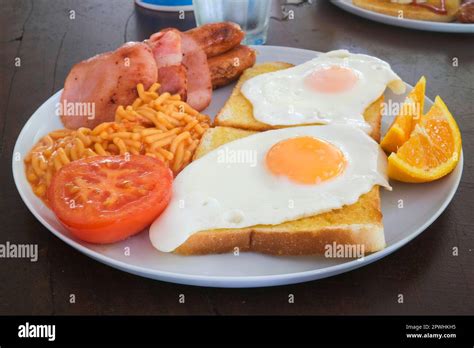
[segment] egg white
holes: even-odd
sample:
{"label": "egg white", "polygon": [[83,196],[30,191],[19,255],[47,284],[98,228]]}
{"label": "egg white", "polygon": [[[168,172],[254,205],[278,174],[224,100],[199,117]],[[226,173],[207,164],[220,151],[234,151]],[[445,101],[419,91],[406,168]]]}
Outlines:
{"label": "egg white", "polygon": [[[173,195],[170,203],[163,213],[150,227],[150,238],[154,247],[161,251],[168,252],[172,251],[186,241],[189,236],[200,231],[221,228],[240,228],[263,224],[273,225],[333,210],[357,202],[360,196],[370,191],[375,184],[390,188],[386,174],[386,156],[375,141],[360,129],[345,125],[328,125],[326,126],[308,126],[287,128],[259,133],[225,144],[188,165],[176,178],[173,184]],[[340,149],[346,158],[347,164],[343,173],[334,178],[315,185],[298,184],[282,176],[275,176],[266,168],[265,157],[268,150],[277,143],[283,140],[301,136],[309,136],[325,140]]]}
{"label": "egg white", "polygon": [[[336,124],[350,124],[360,127],[368,133],[372,130],[370,125],[365,121],[363,115],[366,108],[382,95],[388,85],[395,93],[400,94],[405,91],[405,85],[397,74],[393,72],[389,64],[377,58],[361,54],[353,54],[345,50],[338,50],[323,54],[303,64],[285,70],[259,75],[245,82],[240,90],[253,106],[253,114],[255,119],[269,125]],[[354,87],[344,92],[331,94],[317,92],[307,87],[304,79],[315,70],[331,66],[337,66],[349,68],[359,77]]]}

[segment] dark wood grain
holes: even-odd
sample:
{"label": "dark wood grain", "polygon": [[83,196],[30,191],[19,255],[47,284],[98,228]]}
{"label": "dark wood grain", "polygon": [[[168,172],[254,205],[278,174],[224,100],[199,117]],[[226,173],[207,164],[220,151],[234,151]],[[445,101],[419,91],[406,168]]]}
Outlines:
{"label": "dark wood grain", "polygon": [[[316,1],[311,7],[294,7],[295,20],[281,21],[277,12],[271,22],[268,44],[288,46],[324,51],[340,48],[371,54],[389,61],[404,80],[412,84],[423,74],[427,77],[429,97],[441,94],[460,124],[464,143],[465,166],[461,185],[451,205],[427,231],[397,252],[369,266],[331,278],[297,285],[255,289],[218,289],[191,287],[150,280],[131,275],[100,264],[74,250],[49,233],[32,215],[23,203],[14,186],[10,164],[15,141],[23,125],[39,105],[61,87],[70,67],[76,62],[100,52],[114,49],[125,41],[143,39],[163,27],[174,26],[185,29],[195,26],[191,13],[182,21],[174,14],[162,14],[134,7],[133,1],[65,0],[1,0],[0,23],[1,84],[0,89],[0,154],[2,166],[0,173],[0,242],[37,243],[41,252],[38,262],[10,259],[0,259],[0,314],[303,314],[472,314],[474,310],[474,177],[473,173],[474,131],[474,36],[413,31],[370,22],[344,12],[325,1]],[[14,57],[21,57],[21,67],[14,67]],[[288,304],[288,294],[295,294],[295,304]],[[179,294],[186,295],[186,304],[179,304]],[[459,256],[452,256],[452,247],[459,247]],[[404,294],[404,304],[397,303],[398,294]],[[70,294],[75,294],[76,304],[69,303]],[[69,19],[69,10],[75,10],[75,19]],[[459,67],[452,66],[453,57],[459,60]]]}

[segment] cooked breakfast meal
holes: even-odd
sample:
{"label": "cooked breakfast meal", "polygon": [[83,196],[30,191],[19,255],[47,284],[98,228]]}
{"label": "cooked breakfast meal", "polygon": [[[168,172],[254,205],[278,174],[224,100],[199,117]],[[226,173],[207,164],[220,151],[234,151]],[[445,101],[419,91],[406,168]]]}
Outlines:
{"label": "cooked breakfast meal", "polygon": [[[93,119],[78,115],[60,115],[66,128],[46,134],[25,157],[25,172],[34,193],[43,200],[67,230],[83,241],[102,244],[117,242],[148,228],[151,242],[158,251],[189,255],[249,251],[280,255],[306,255],[323,253],[327,244],[362,245],[365,253],[375,252],[386,247],[379,188],[391,189],[389,179],[410,183],[422,183],[440,179],[454,170],[461,156],[461,136],[455,120],[439,96],[429,110],[424,112],[426,80],[423,76],[407,95],[386,134],[381,137],[381,124],[385,106],[384,92],[388,86],[394,94],[405,94],[406,85],[387,62],[372,56],[340,50],[325,53],[297,66],[284,62],[265,62],[255,65],[256,51],[240,44],[244,33],[233,23],[216,23],[184,32],[173,29],[161,30],[142,43],[129,43],[114,51],[97,56],[75,65],[67,77],[60,101],[96,103],[97,116]],[[201,113],[210,102],[213,90],[238,79],[230,96],[211,124],[210,118]],[[453,3],[446,1],[448,11]],[[129,67],[122,63],[129,58]]]}
{"label": "cooked breakfast meal", "polygon": [[474,23],[474,0],[352,0],[353,4],[359,7],[372,11],[401,18],[440,22],[450,22],[457,21],[463,23]]}

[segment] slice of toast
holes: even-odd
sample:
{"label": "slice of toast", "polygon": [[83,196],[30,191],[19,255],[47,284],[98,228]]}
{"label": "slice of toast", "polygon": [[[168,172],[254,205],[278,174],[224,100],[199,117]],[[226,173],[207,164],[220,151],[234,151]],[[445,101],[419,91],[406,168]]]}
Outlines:
{"label": "slice of toast", "polygon": [[[260,74],[272,72],[289,68],[294,66],[292,64],[281,62],[269,62],[267,63],[259,64],[245,70],[234,88],[230,97],[217,115],[214,122],[214,126],[223,126],[255,131],[263,131],[283,127],[276,127],[257,121],[253,116],[253,109],[252,105],[244,96],[241,92],[241,86],[248,80]],[[365,120],[371,125],[372,129],[370,134],[375,140],[380,141],[380,129],[381,125],[380,120],[374,112],[378,110],[383,100],[383,95],[367,108],[364,114]]]}
{"label": "slice of toast", "polygon": [[[361,196],[357,203],[329,212],[276,225],[261,225],[238,229],[221,229],[202,231],[193,235],[183,244],[175,250],[176,253],[187,255],[221,253],[234,251],[236,247],[240,251],[252,251],[280,255],[304,255],[325,253],[327,244],[362,246],[365,253],[377,251],[384,248],[385,242],[380,204],[379,187],[375,186],[370,192]],[[248,131],[227,127],[215,127],[207,130],[203,137],[195,155],[195,159],[199,158],[218,147],[226,143],[256,133],[252,131]],[[380,123],[380,112],[378,120]]]}
{"label": "slice of toast", "polygon": [[[419,20],[442,22],[450,22],[455,20],[458,11],[461,4],[461,0],[447,0],[446,3],[447,14],[439,14],[429,9],[419,6],[415,6],[412,4],[407,4],[393,3],[389,0],[352,0],[353,4],[370,11],[376,12],[395,17]],[[440,5],[440,0],[428,0],[427,3],[434,6],[439,7]]]}

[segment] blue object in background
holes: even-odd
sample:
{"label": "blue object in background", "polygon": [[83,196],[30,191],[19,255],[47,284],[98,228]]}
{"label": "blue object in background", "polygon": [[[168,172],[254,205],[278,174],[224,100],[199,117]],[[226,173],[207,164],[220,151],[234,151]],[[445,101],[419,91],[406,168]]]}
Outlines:
{"label": "blue object in background", "polygon": [[163,11],[190,11],[193,9],[192,4],[192,0],[135,0],[136,4],[149,9]]}

